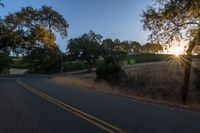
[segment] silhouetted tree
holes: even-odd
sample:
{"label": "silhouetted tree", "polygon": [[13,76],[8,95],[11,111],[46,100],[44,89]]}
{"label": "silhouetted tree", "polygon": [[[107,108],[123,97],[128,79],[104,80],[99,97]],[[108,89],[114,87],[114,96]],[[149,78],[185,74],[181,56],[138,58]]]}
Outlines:
{"label": "silhouetted tree", "polygon": [[103,49],[101,45],[100,46],[101,42],[102,36],[93,32],[93,31],[88,32],[90,33],[86,33],[81,36],[78,38],[76,38],[70,39],[67,47],[67,50],[69,54],[73,59],[77,60],[83,60],[87,62],[88,70],[91,70],[92,67],[96,62],[102,54]]}
{"label": "silhouetted tree", "polygon": [[[9,39],[15,42],[14,46],[16,45],[25,51],[26,55],[29,57],[35,54],[32,53],[37,53],[36,50],[41,51],[41,49],[43,49],[45,54],[42,54],[45,56],[39,56],[41,61],[42,60],[48,64],[52,64],[49,61],[49,57],[52,57],[52,63],[54,59],[58,59],[47,54],[54,54],[51,52],[53,52],[52,48],[53,48],[56,54],[61,55],[57,51],[58,47],[57,47],[55,42],[56,38],[55,34],[58,33],[63,37],[67,37],[67,32],[68,24],[64,18],[57,12],[50,7],[44,6],[41,7],[43,8],[36,9],[29,7],[22,8],[20,11],[7,15],[3,21],[5,25],[8,30],[13,32],[20,36],[20,41],[22,42],[16,42],[16,37],[11,37],[13,38]],[[30,65],[30,70],[34,69],[34,61],[30,60],[28,60]],[[43,65],[41,65],[45,68],[44,72],[46,72],[46,68],[48,68]],[[46,50],[49,51],[45,53]],[[14,35],[16,34],[12,34],[10,35]],[[28,59],[32,59],[34,58],[30,58]],[[43,59],[47,59],[46,61]],[[12,44],[7,44],[9,45],[13,44],[11,43]],[[20,34],[17,33],[22,33]]]}
{"label": "silhouetted tree", "polygon": [[111,56],[115,54],[115,51],[114,50],[116,46],[112,39],[105,39],[104,41],[103,39],[102,45],[105,49],[106,53],[106,55],[110,55]]}
{"label": "silhouetted tree", "polygon": [[142,46],[139,42],[135,41],[131,41],[129,45],[130,45],[131,51],[133,53],[141,53],[142,51]]}
{"label": "silhouetted tree", "polygon": [[186,40],[190,40],[187,46],[188,46],[186,53],[187,53],[185,65],[184,79],[183,84],[181,95],[183,104],[186,104],[188,93],[188,89],[190,78],[190,73],[192,58],[191,56],[194,46],[199,45],[200,45],[200,19],[199,15],[200,7],[200,1],[198,0],[156,0],[156,5],[147,7],[147,10],[143,12],[143,18],[142,22],[145,24],[143,26],[145,30],[149,30],[153,33],[150,35],[150,39],[162,42],[169,42],[175,40],[185,39]]}
{"label": "silhouetted tree", "polygon": [[158,43],[145,43],[147,44],[143,45],[143,52],[148,53],[158,53],[163,51],[163,49],[162,45],[161,45]]}
{"label": "silhouetted tree", "polygon": [[54,31],[58,32],[63,38],[67,37],[67,29],[69,26],[67,22],[61,14],[56,11],[51,8],[53,7],[46,6],[42,6],[42,8],[38,9],[38,17],[40,24],[41,24],[46,27],[47,27],[51,34]]}

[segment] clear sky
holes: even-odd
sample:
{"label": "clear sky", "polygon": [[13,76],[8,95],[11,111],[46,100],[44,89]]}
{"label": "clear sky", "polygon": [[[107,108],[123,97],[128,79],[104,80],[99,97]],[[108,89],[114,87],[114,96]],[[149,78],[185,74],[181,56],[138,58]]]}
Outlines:
{"label": "clear sky", "polygon": [[44,5],[52,6],[54,10],[55,10],[62,14],[69,24],[68,34],[68,38],[64,40],[60,38],[57,39],[57,42],[63,51],[66,49],[67,40],[74,37],[77,37],[84,33],[89,32],[89,30],[93,30],[95,32],[101,34],[105,38],[110,38],[115,39],[117,38],[121,40],[131,40],[138,41],[143,44],[146,42],[148,33],[144,31],[142,27],[142,23],[140,22],[141,18],[142,11],[146,9],[147,5],[151,5],[153,0],[3,0],[5,7],[0,9],[0,15],[2,18],[10,12],[12,13],[21,9],[21,7],[30,6],[38,8]]}

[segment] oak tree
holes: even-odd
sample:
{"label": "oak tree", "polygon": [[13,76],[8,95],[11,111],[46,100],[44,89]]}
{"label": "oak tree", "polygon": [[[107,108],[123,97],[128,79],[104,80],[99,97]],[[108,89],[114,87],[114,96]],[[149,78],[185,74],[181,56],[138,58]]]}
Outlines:
{"label": "oak tree", "polygon": [[165,43],[170,42],[174,40],[179,40],[184,39],[184,40],[189,42],[187,46],[186,57],[185,65],[184,76],[183,84],[181,94],[183,104],[186,104],[190,79],[190,73],[191,69],[192,57],[191,58],[193,48],[197,45],[200,45],[200,1],[198,0],[155,0],[155,2],[154,6],[148,6],[146,10],[146,11],[143,12],[142,19],[144,29],[147,30],[151,31],[150,39]]}
{"label": "oak tree", "polygon": [[86,33],[81,36],[78,38],[76,38],[70,39],[67,47],[67,50],[69,54],[73,59],[78,60],[82,60],[87,62],[87,66],[88,70],[91,70],[93,66],[102,54],[102,49],[103,51],[101,44],[100,46],[101,42],[102,36],[93,32],[93,31],[88,32],[90,33]]}

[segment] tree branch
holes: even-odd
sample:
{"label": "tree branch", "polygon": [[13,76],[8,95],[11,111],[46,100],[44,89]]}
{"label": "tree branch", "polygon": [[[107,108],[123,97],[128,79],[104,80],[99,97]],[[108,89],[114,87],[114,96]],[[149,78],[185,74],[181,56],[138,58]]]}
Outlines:
{"label": "tree branch", "polygon": [[180,24],[176,25],[179,26],[182,27],[180,26],[191,25],[198,25],[200,28],[200,23],[194,22],[187,22],[185,23]]}

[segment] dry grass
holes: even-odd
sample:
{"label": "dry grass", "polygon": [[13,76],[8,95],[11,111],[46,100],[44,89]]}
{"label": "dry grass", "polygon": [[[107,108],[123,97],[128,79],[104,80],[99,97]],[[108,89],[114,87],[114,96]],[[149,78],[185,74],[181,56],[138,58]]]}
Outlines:
{"label": "dry grass", "polygon": [[[78,75],[62,76],[57,76],[50,80],[52,82],[64,84],[81,88],[86,88],[92,90],[124,96],[131,97],[142,100],[152,101],[158,103],[162,103],[170,105],[177,105],[181,102],[180,98],[180,94],[183,77],[183,65],[179,63],[172,64],[171,62],[165,62],[165,63],[144,65],[140,65],[131,67],[128,67],[125,71],[129,76],[118,86],[111,86],[103,82],[97,82],[94,80],[96,76],[95,73],[91,73]],[[195,110],[200,110],[200,107],[198,99],[196,97],[197,94],[194,91],[193,81],[194,79],[194,73],[191,69],[191,81],[189,95],[189,106],[186,108],[191,108]],[[194,67],[200,66],[200,63],[194,63],[193,66]]]}
{"label": "dry grass", "polygon": [[167,64],[159,64],[148,66],[144,66],[142,69],[141,67],[137,69],[128,70],[127,72],[131,75],[129,81],[128,81],[123,85],[132,90],[140,96],[147,96],[153,99],[166,100],[170,100],[171,102],[175,102],[179,101],[180,97],[176,94],[179,94],[179,88],[181,88],[181,83],[183,76],[183,70],[181,69],[177,69],[180,67],[174,66],[169,66],[169,64],[165,63]]}
{"label": "dry grass", "polygon": [[[85,78],[81,76],[77,76],[78,75],[74,76],[57,76],[51,79],[50,82],[52,82],[60,84],[60,83],[63,84],[71,86],[76,86],[74,87],[89,89],[97,91],[105,92],[109,92],[116,93],[120,92],[120,88],[119,90],[116,86],[111,86],[107,84],[104,82],[97,82],[92,78]],[[86,74],[85,76],[87,77]]]}
{"label": "dry grass", "polygon": [[[127,88],[133,91],[139,96],[147,96],[151,98],[151,99],[155,99],[165,101],[169,101],[175,103],[181,103],[181,99],[180,95],[184,74],[184,65],[179,62],[172,63],[171,61],[165,63],[146,65],[135,68],[130,69],[125,71],[130,75],[130,77],[129,81],[125,82],[123,85]],[[195,61],[192,65],[191,74],[191,79],[189,89],[189,95],[188,102],[192,104],[195,103],[199,104],[200,102],[196,93],[194,90],[196,89],[194,85],[193,84],[195,76],[193,69],[196,67],[200,66],[200,64],[196,62]]]}

